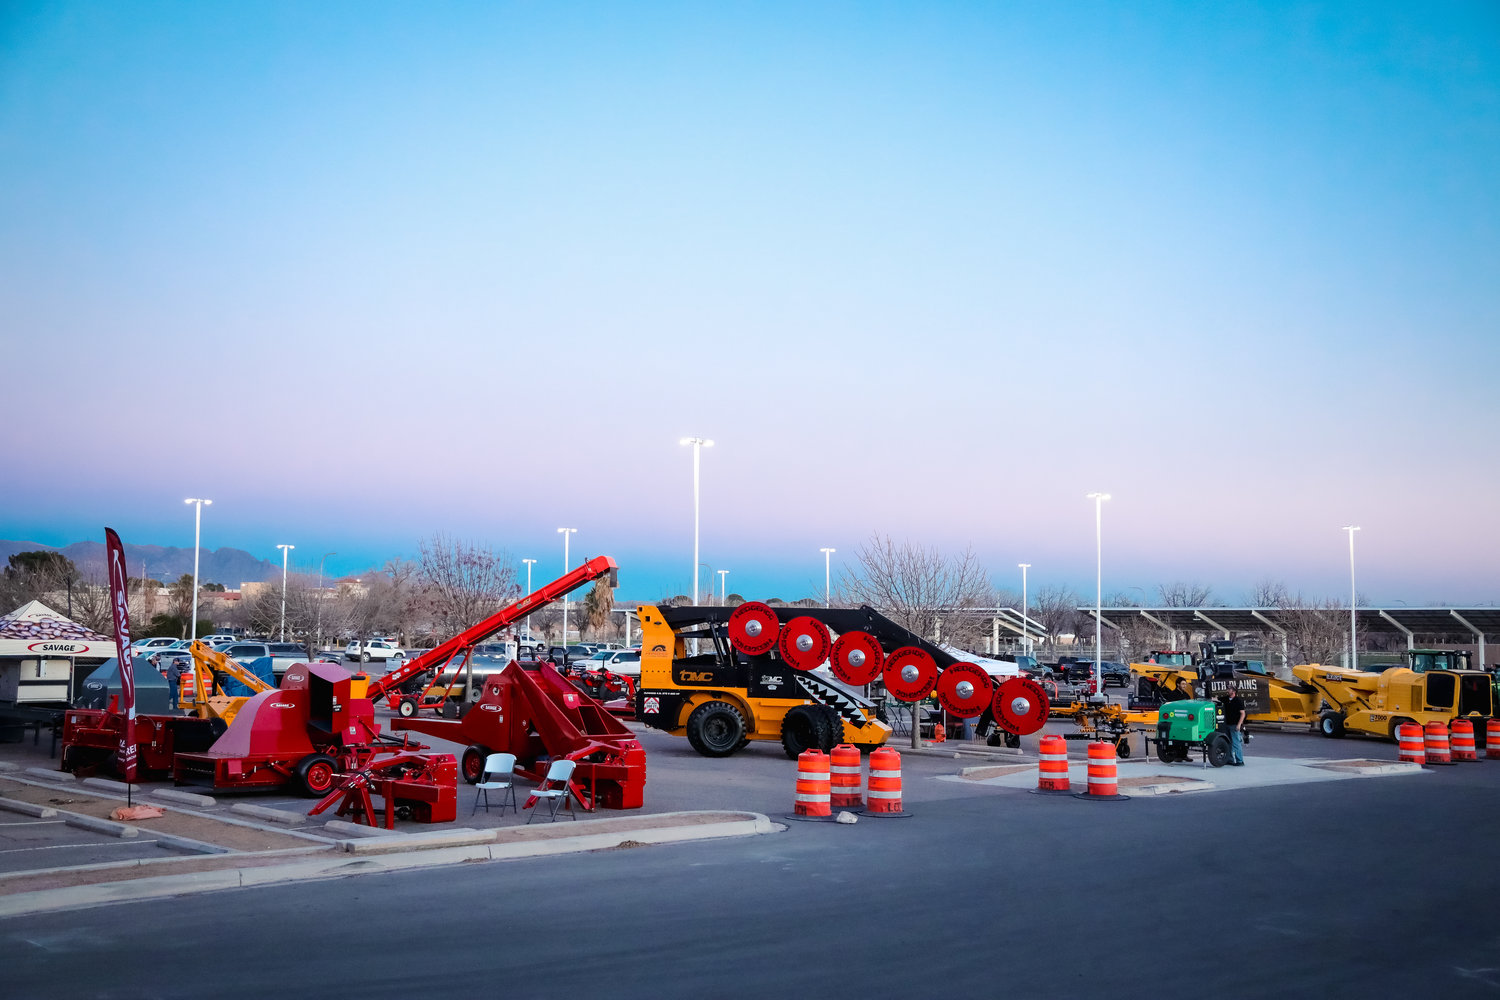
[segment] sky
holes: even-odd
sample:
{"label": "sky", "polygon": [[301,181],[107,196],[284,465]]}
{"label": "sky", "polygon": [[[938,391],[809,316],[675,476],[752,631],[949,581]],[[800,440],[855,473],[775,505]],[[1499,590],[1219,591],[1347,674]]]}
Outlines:
{"label": "sky", "polygon": [[6,373],[0,437],[0,537],[61,545],[118,530],[129,543],[192,546],[192,497],[208,497],[202,540],[279,561],[276,543],[295,543],[294,559],[350,574],[404,555],[438,532],[537,559],[538,583],[563,571],[560,526],[576,527],[570,559],[608,553],[621,564],[621,598],[648,600],[692,588],[693,456],[678,440],[702,435],[700,558],[703,590],[726,568],[731,593],[789,599],[821,591],[825,545],[837,569],[877,532],[953,553],[971,545],[999,587],[1060,585],[1094,590],[1096,490],[1103,490],[1103,588],[1148,598],[1159,581],[1199,580],[1232,604],[1263,578],[1319,598],[1348,592],[1348,524],[1355,524],[1359,591],[1377,603],[1488,603],[1500,599],[1496,381],[1500,336],[1500,7],[1496,3],[999,3],[995,4],[0,3],[0,351]]}

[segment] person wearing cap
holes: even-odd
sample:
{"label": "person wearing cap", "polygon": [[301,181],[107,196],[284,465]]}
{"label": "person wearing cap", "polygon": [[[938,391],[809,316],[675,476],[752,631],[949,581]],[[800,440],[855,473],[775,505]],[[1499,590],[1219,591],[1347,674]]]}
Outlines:
{"label": "person wearing cap", "polygon": [[1231,743],[1231,765],[1236,766],[1243,766],[1243,730],[1246,715],[1245,704],[1237,691],[1235,682],[1230,680],[1222,698],[1222,708],[1225,725],[1229,732]]}
{"label": "person wearing cap", "polygon": [[169,711],[175,713],[180,708],[180,689],[181,679],[187,669],[187,658],[183,656],[176,656],[172,660],[166,672],[169,689]]}

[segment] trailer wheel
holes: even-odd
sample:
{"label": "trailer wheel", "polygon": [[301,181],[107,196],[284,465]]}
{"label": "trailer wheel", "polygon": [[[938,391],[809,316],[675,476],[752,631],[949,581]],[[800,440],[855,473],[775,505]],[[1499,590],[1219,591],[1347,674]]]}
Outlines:
{"label": "trailer wheel", "polygon": [[738,709],[724,701],[712,701],[701,705],[693,711],[688,720],[686,730],[690,744],[701,755],[709,757],[727,757],[737,750],[745,736],[745,721]]}
{"label": "trailer wheel", "polygon": [[417,707],[416,702],[410,698],[401,698],[397,706],[397,711],[400,716],[404,718],[408,718],[415,714]]}
{"label": "trailer wheel", "polygon": [[1116,751],[1118,759],[1128,759],[1131,754],[1131,750],[1128,735],[1116,742]]}
{"label": "trailer wheel", "polygon": [[1337,713],[1326,712],[1319,718],[1319,730],[1325,737],[1334,738],[1342,738],[1345,734],[1344,718]]}
{"label": "trailer wheel", "polygon": [[471,745],[462,752],[460,763],[461,772],[465,781],[469,784],[476,784],[480,780],[488,754],[487,748],[477,745]]}
{"label": "trailer wheel", "polygon": [[309,797],[319,798],[328,794],[332,789],[339,773],[336,761],[328,754],[316,753],[305,757],[296,764],[294,774],[303,794]]}
{"label": "trailer wheel", "polygon": [[1230,738],[1224,733],[1215,732],[1205,743],[1206,758],[1209,764],[1216,768],[1222,767],[1229,761],[1231,754]]}
{"label": "trailer wheel", "polygon": [[789,710],[782,720],[781,739],[785,754],[791,759],[797,759],[802,752],[812,749],[822,749],[831,737],[825,716],[819,710],[822,706],[799,705]]}

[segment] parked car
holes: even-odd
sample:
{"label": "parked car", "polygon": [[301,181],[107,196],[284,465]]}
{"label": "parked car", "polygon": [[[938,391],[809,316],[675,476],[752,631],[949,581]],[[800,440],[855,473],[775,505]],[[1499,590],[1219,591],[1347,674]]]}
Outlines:
{"label": "parked car", "polygon": [[372,660],[383,662],[392,659],[405,659],[405,652],[393,642],[387,639],[373,638],[361,641],[354,640],[347,644],[344,655],[346,659],[367,662]]}
{"label": "parked car", "polygon": [[641,654],[639,649],[630,650],[624,649],[611,650],[606,649],[597,651],[591,656],[581,661],[575,661],[576,665],[592,670],[606,670],[619,674],[639,677]]}
{"label": "parked car", "polygon": [[238,637],[231,634],[223,633],[217,633],[202,637],[200,641],[211,647],[215,647],[220,644],[228,644],[237,641]]}
{"label": "parked car", "polygon": [[132,657],[137,658],[150,655],[151,653],[172,648],[179,641],[170,637],[153,637],[135,640],[131,643]]}
{"label": "parked car", "polygon": [[269,648],[270,655],[277,656],[298,656],[306,659],[306,646],[300,643],[290,642],[270,642],[266,644]]}

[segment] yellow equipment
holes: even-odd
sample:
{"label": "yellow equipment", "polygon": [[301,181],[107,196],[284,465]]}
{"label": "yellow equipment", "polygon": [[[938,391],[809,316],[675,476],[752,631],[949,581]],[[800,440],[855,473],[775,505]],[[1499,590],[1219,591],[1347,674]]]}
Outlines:
{"label": "yellow equipment", "polygon": [[1110,703],[1095,704],[1075,701],[1068,705],[1052,709],[1052,715],[1072,719],[1081,731],[1075,734],[1064,734],[1064,738],[1070,740],[1094,740],[1115,743],[1118,758],[1128,758],[1131,752],[1128,737],[1132,726],[1155,728],[1158,722],[1158,712],[1134,710]]}
{"label": "yellow equipment", "polygon": [[1154,695],[1162,702],[1185,699],[1215,699],[1221,695],[1232,678],[1235,682],[1237,691],[1246,703],[1246,721],[1252,723],[1296,723],[1311,724],[1317,720],[1321,694],[1303,681],[1292,682],[1257,670],[1246,669],[1239,661],[1211,660],[1194,666],[1157,663],[1131,663],[1131,670],[1146,683],[1138,685],[1138,693],[1143,696]]}
{"label": "yellow equipment", "polygon": [[[787,662],[767,656],[747,657],[730,646],[723,625],[732,609],[715,607],[659,607],[644,605],[638,608],[642,647],[640,684],[636,697],[636,720],[672,735],[685,736],[696,751],[708,757],[728,757],[752,741],[780,741],[788,755],[794,758],[805,749],[829,750],[838,743],[850,743],[868,751],[886,743],[892,728],[876,717],[876,705],[853,688],[811,672],[794,670]],[[862,612],[840,609],[804,609],[840,632],[870,626],[855,620]],[[697,643],[708,650],[693,656],[688,643]]]}
{"label": "yellow equipment", "polygon": [[1459,717],[1487,718],[1494,714],[1494,691],[1491,677],[1487,672],[1463,670],[1430,670],[1419,672],[1407,667],[1394,667],[1378,674],[1318,664],[1294,665],[1292,673],[1316,691],[1326,706],[1318,718],[1318,730],[1328,737],[1341,737],[1349,730],[1394,739],[1398,725],[1409,722],[1424,726],[1431,721],[1447,723]]}
{"label": "yellow equipment", "polygon": [[246,686],[254,694],[272,690],[272,686],[231,658],[195,639],[188,648],[194,662],[184,673],[180,682],[179,706],[204,719],[222,719],[227,726],[250,696],[231,696],[216,692],[215,672],[227,674]]}

